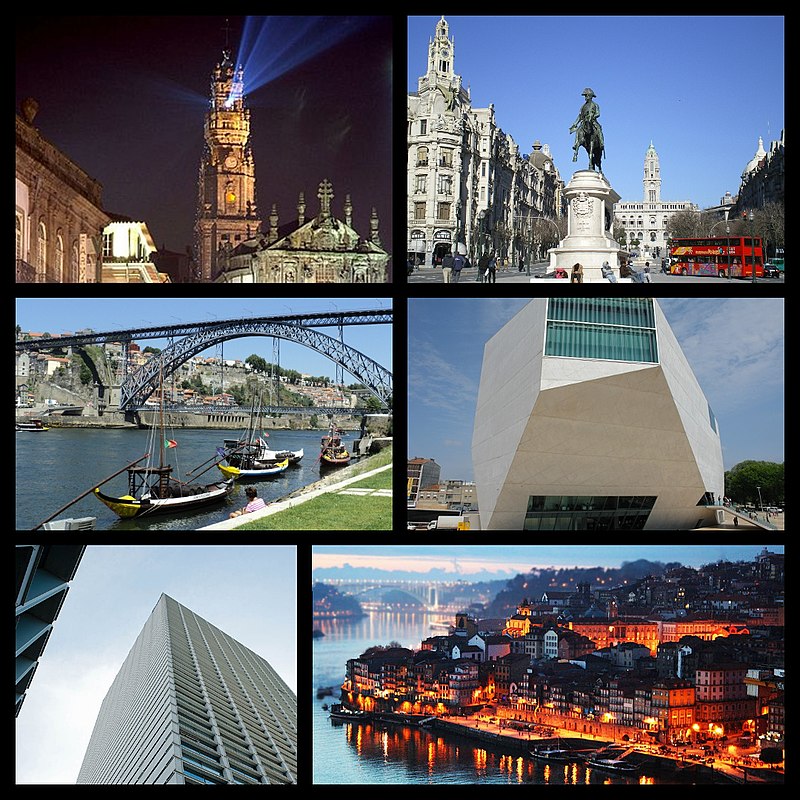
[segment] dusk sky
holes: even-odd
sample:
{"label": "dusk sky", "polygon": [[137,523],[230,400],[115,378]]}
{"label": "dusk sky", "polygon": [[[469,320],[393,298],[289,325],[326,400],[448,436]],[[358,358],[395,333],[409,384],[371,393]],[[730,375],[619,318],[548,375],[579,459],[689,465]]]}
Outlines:
{"label": "dusk sky", "polygon": [[182,252],[192,243],[205,113],[209,105],[211,73],[221,58],[229,19],[231,52],[245,65],[245,102],[251,110],[251,128],[260,214],[266,223],[272,204],[277,202],[281,225],[295,217],[299,191],[304,191],[308,218],[319,213],[318,186],[325,177],[334,185],[333,213],[340,218],[346,193],[351,195],[355,229],[367,239],[372,206],[378,211],[383,248],[392,253],[391,167],[392,17],[92,16],[16,16],[16,103],[32,96],[40,105],[34,124],[42,134],[101,185],[104,210],[146,222],[157,247]]}
{"label": "dusk sky", "polygon": [[[780,298],[657,298],[659,304],[718,420],[725,470],[744,460],[784,461],[784,300]],[[441,299],[409,299],[408,345],[409,359],[409,413],[408,456],[434,459],[441,467],[441,479],[473,480],[471,445],[476,403],[485,343],[530,300],[505,298]]]}
{"label": "dusk sky", "polygon": [[[605,16],[454,16],[444,14],[454,43],[454,71],[471,91],[472,108],[486,108],[493,102],[497,125],[514,139],[523,154],[530,154],[534,140],[549,145],[555,165],[566,182],[576,169],[585,169],[588,161],[584,151],[572,162],[574,136],[568,132],[584,100],[581,94],[587,86],[595,93],[605,140],[603,172],[624,202],[642,201],[644,157],[651,141],[659,155],[663,202],[691,201],[702,208],[718,204],[725,193],[738,194],[741,173],[756,152],[760,136],[767,151],[784,126],[784,18],[780,16],[715,15],[711,16],[627,16],[612,13]],[[425,75],[429,41],[441,16],[409,16],[407,90],[417,92],[418,78]],[[743,64],[735,53],[739,49],[758,56]],[[740,109],[735,126],[725,111]]]}
{"label": "dusk sky", "polygon": [[[392,571],[419,572],[421,580],[431,569],[445,571],[452,579],[475,580],[478,573],[484,581],[488,576],[482,573],[494,573],[494,579],[509,578],[537,567],[620,567],[623,563],[643,559],[663,562],[679,562],[686,566],[695,567],[721,560],[735,561],[752,560],[766,545],[736,545],[720,543],[712,545],[592,545],[484,546],[444,545],[422,546],[363,546],[315,545],[312,549],[312,572],[345,565],[384,571]],[[775,553],[784,553],[784,545],[767,545],[768,550]]]}

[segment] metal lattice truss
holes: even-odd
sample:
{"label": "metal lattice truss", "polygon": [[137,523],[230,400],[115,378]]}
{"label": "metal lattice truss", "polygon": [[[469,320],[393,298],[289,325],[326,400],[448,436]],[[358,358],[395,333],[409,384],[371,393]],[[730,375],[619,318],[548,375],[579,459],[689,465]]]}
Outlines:
{"label": "metal lattice truss", "polygon": [[246,320],[229,320],[214,326],[207,326],[173,343],[126,379],[121,388],[120,410],[132,409],[143,405],[146,399],[158,388],[161,379],[165,379],[193,356],[224,341],[250,336],[268,336],[281,338],[313,349],[325,356],[351,374],[385,405],[392,394],[392,373],[361,352],[326,334],[303,325],[276,321]]}

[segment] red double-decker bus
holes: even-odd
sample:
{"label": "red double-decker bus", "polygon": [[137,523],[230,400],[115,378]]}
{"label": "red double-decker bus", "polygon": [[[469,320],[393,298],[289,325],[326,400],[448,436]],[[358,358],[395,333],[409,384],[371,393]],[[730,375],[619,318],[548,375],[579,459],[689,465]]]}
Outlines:
{"label": "red double-decker bus", "polygon": [[752,278],[754,263],[756,277],[763,277],[763,249],[761,239],[748,237],[714,237],[694,239],[684,238],[673,239],[670,248],[670,274],[747,278]]}

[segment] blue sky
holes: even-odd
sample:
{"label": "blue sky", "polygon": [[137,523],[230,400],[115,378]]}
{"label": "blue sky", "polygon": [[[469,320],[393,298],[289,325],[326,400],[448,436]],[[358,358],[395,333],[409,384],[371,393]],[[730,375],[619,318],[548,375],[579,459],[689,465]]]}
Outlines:
{"label": "blue sky", "polygon": [[[312,549],[312,572],[348,565],[379,570],[427,573],[431,570],[441,570],[463,580],[487,580],[491,572],[494,579],[509,578],[537,567],[620,567],[622,563],[643,559],[665,563],[678,561],[686,566],[696,567],[721,560],[736,561],[751,560],[764,549],[764,545],[732,545],[722,543],[714,545],[680,546],[584,546],[557,545],[553,546],[460,546],[359,546],[315,545]],[[767,545],[767,549],[774,553],[784,553],[784,546]]]}
{"label": "blue sky", "polygon": [[[662,201],[690,201],[704,207],[718,204],[725,191],[737,195],[742,171],[756,151],[760,135],[768,151],[770,140],[777,140],[784,125],[784,22],[782,16],[635,16],[586,17],[510,16],[463,17],[444,15],[455,41],[454,70],[471,91],[472,108],[485,108],[494,102],[496,122],[528,154],[535,139],[549,145],[556,166],[566,181],[576,168],[586,168],[586,153],[581,150],[576,165],[572,161],[573,136],[568,132],[583,102],[582,90],[592,88],[600,109],[606,149],[603,172],[624,201],[641,201],[644,158],[651,139],[660,158]],[[439,16],[410,17],[408,23],[408,91],[417,91],[419,78],[426,73],[428,40],[434,35]]]}
{"label": "blue sky", "polygon": [[[730,299],[661,299],[657,300],[681,346],[717,418],[721,434],[724,466],[727,470],[743,460],[784,461],[784,300],[776,298]],[[433,458],[441,467],[441,479],[474,480],[471,456],[473,422],[485,342],[529,301],[512,299],[409,299],[409,346],[408,457]]]}
{"label": "blue sky", "polygon": [[[340,311],[392,309],[391,298],[347,298],[338,296],[334,299],[302,299],[294,298],[264,299],[252,297],[229,299],[75,298],[67,302],[59,298],[22,298],[16,300],[17,324],[25,331],[47,332],[54,335],[89,328],[99,332],[194,322],[200,322],[257,316]],[[392,324],[345,326],[343,341],[392,371]],[[282,367],[317,376],[335,377],[335,363],[309,348],[281,339],[280,362]],[[208,351],[203,355],[219,357],[222,352],[226,359],[244,359],[255,353],[272,362],[272,337],[247,337],[229,341]],[[140,346],[164,347],[168,342],[156,340],[141,340]],[[329,336],[338,337],[337,327],[318,329]],[[344,382],[351,383],[354,379],[346,373]]]}
{"label": "blue sky", "polygon": [[276,546],[87,546],[16,722],[16,783],[75,783],[102,700],[163,591],[265,659],[296,694],[297,688],[296,548]]}

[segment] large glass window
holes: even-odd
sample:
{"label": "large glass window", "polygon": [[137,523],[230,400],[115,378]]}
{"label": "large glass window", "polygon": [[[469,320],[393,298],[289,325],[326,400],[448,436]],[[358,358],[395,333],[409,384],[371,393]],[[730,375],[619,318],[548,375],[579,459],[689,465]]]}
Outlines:
{"label": "large glass window", "polygon": [[581,298],[551,298],[548,302],[545,356],[553,356],[658,363],[658,358],[653,303],[651,299],[629,298],[599,299]]}
{"label": "large glass window", "polygon": [[618,530],[639,530],[643,529],[657,498],[656,496],[530,496],[524,526],[524,530],[588,530],[595,531]]}

